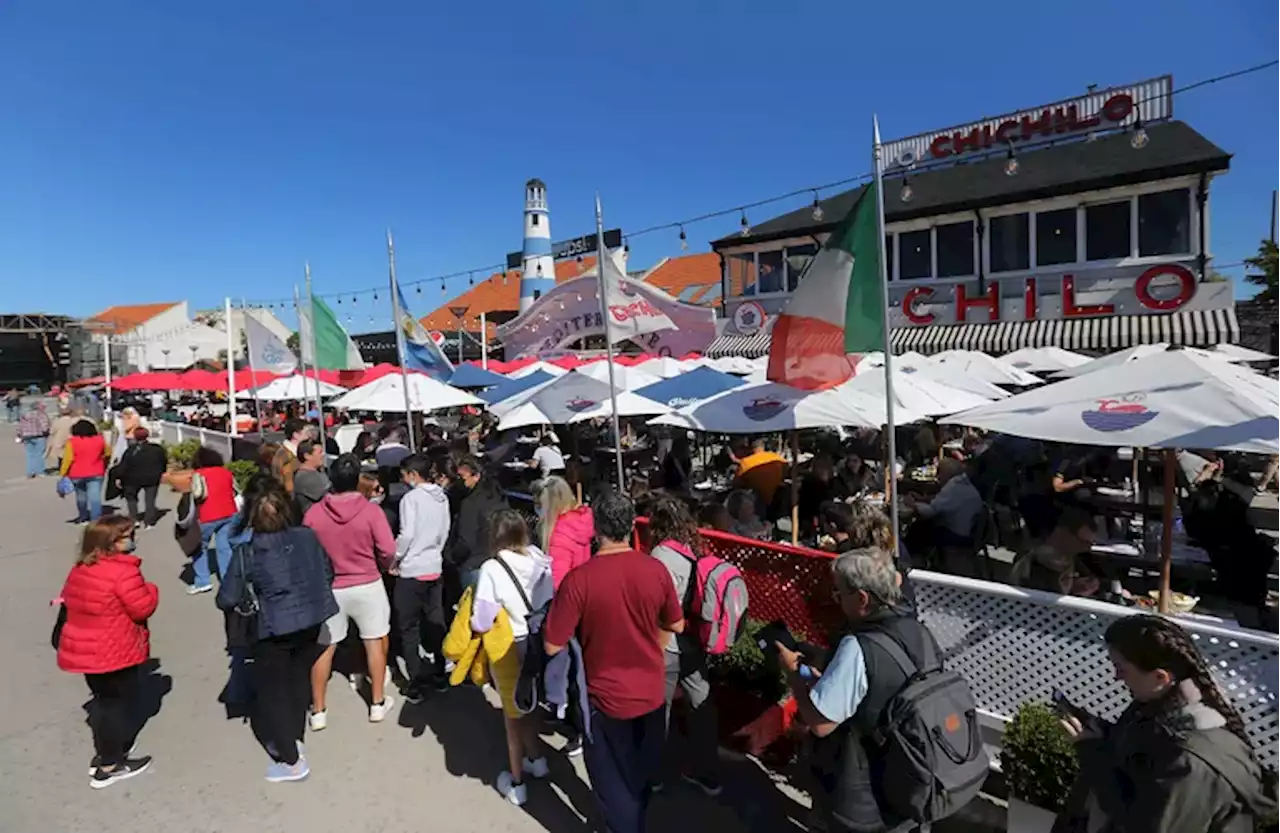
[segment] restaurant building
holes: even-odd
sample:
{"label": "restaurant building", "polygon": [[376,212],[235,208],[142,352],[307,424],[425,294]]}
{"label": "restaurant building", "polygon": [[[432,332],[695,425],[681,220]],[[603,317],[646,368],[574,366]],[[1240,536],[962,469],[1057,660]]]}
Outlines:
{"label": "restaurant building", "polygon": [[[1144,343],[1167,342],[1203,346],[1240,340],[1230,281],[1213,281],[1209,207],[1213,179],[1229,169],[1230,155],[1186,124],[1172,119],[1172,77],[1166,76],[883,144],[882,153],[890,332],[894,351],[968,349],[1001,353],[1027,346],[1051,345],[1087,352],[1106,352]],[[709,355],[762,356],[769,352],[771,328],[822,242],[852,207],[865,184],[756,225],[711,244],[721,260],[723,316]]]}

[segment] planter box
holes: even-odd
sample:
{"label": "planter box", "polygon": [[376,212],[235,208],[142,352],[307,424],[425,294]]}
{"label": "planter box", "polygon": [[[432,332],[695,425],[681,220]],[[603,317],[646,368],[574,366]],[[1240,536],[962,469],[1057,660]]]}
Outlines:
{"label": "planter box", "polygon": [[794,740],[788,735],[797,710],[793,700],[788,699],[785,703],[768,702],[756,694],[728,685],[718,684],[711,687],[717,713],[719,740],[722,746],[739,753],[765,759],[790,761],[795,747]]}
{"label": "planter box", "polygon": [[1006,830],[1010,833],[1050,833],[1056,818],[1056,813],[1022,801],[1010,796],[1008,801],[1007,822]]}

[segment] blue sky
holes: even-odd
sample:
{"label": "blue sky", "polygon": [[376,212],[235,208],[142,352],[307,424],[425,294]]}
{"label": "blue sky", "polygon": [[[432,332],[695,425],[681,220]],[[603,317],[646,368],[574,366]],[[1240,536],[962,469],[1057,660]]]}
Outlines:
{"label": "blue sky", "polygon": [[[273,0],[269,3],[16,0],[0,7],[0,308],[87,315],[111,304],[190,299],[194,308],[219,305],[224,295],[262,300],[287,298],[309,259],[318,293],[383,286],[386,281],[384,230],[394,229],[401,281],[493,264],[520,247],[523,182],[535,174],[547,181],[556,240],[591,231],[593,193],[601,191],[609,227],[642,228],[861,173],[869,167],[869,120],[878,111],[886,140],[1068,96],[1095,82],[1104,87],[1172,72],[1178,86],[1276,57],[1277,4],[1222,0],[1212,6],[1177,0],[1118,16],[1112,3],[1087,0],[1068,6],[992,0],[976,15],[952,3],[884,4],[726,0],[640,3],[351,3],[344,0]],[[1231,172],[1213,185],[1211,234],[1218,263],[1235,263],[1253,252],[1267,228],[1271,190],[1277,183],[1277,72],[1273,69],[1176,97],[1175,114],[1234,155]],[[674,231],[635,240],[631,262],[639,267],[680,251]],[[688,227],[692,252],[738,225],[731,216]],[[446,300],[436,285],[408,298],[423,314]],[[803,199],[752,212],[761,219],[798,206]],[[445,287],[450,298],[468,286],[462,277]],[[363,309],[352,330],[373,329]]]}

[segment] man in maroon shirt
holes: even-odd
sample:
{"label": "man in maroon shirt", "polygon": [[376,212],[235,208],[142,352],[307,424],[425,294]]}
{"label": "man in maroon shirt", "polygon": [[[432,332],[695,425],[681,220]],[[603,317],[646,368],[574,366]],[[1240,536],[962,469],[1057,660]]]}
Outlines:
{"label": "man in maroon shirt", "polygon": [[663,652],[668,638],[684,630],[683,612],[666,568],[659,561],[630,548],[635,509],[629,498],[611,491],[592,504],[599,549],[597,556],[569,572],[555,595],[543,632],[547,655],[558,654],[575,634],[581,645],[590,706],[589,741],[584,749],[585,763],[603,815],[612,833],[643,833],[651,783],[658,773],[665,734],[665,665]]}

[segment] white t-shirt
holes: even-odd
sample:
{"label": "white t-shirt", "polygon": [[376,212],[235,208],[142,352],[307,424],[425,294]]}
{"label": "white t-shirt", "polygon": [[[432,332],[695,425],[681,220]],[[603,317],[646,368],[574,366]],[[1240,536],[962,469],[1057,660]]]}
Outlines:
{"label": "white t-shirt", "polygon": [[542,477],[545,477],[554,471],[563,470],[565,466],[565,460],[560,450],[555,446],[539,446],[532,455],[532,459],[538,463]]}
{"label": "white t-shirt", "polygon": [[538,548],[532,545],[522,554],[503,549],[493,558],[486,560],[481,566],[472,604],[475,608],[490,607],[481,603],[491,603],[506,610],[515,640],[523,639],[528,637],[527,618],[530,612],[508,573],[495,559],[500,559],[511,568],[535,611],[552,599],[553,587],[549,558]]}

